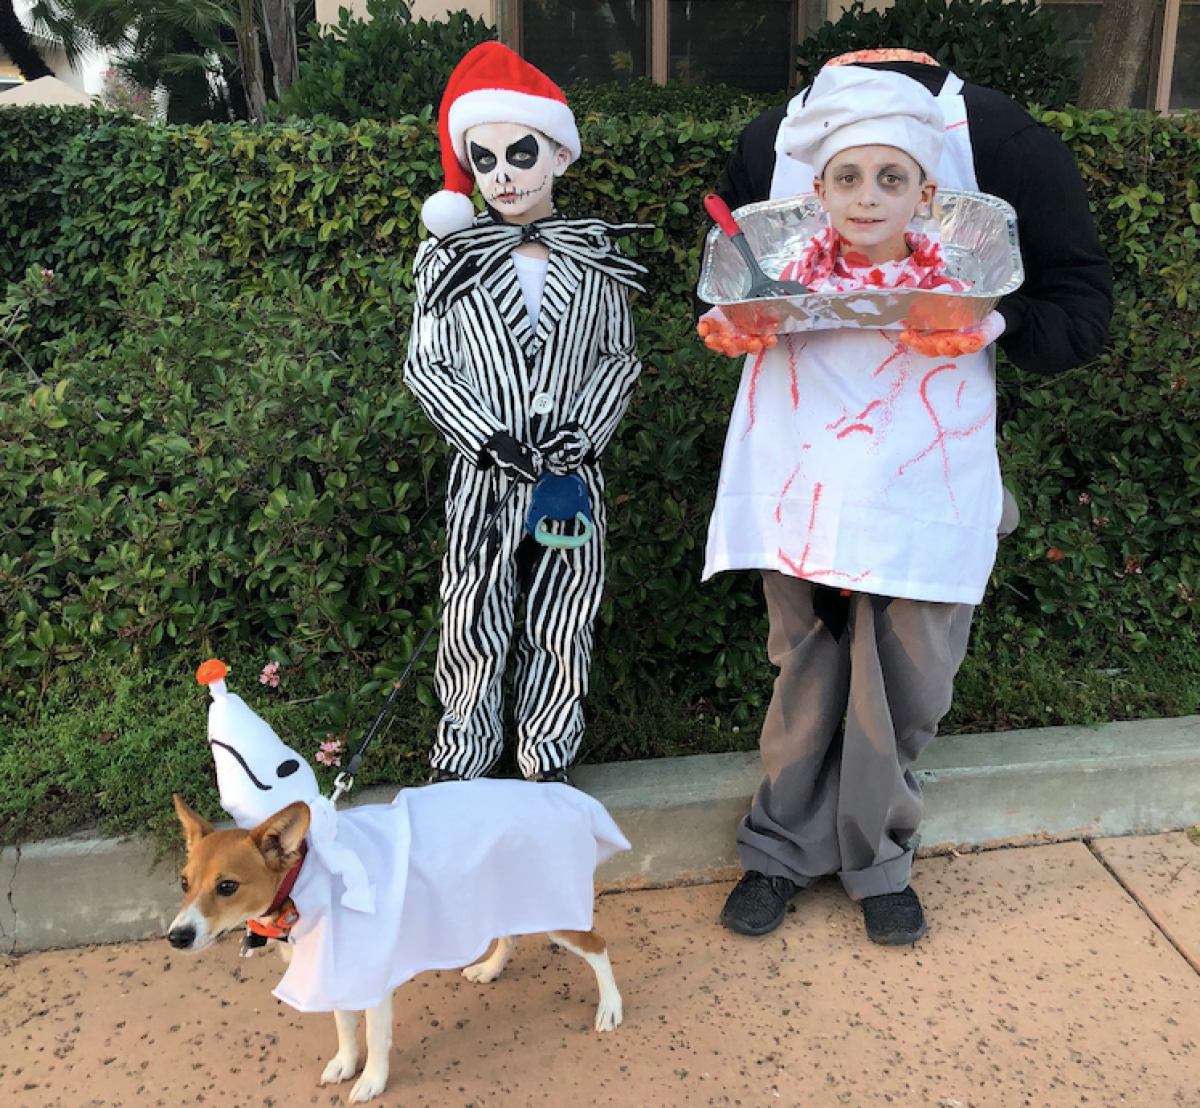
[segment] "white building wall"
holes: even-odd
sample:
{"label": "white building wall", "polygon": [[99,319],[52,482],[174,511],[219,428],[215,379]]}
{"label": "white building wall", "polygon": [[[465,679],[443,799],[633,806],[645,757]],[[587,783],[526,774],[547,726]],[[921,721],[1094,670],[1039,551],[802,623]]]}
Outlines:
{"label": "white building wall", "polygon": [[[34,41],[47,65],[58,79],[75,89],[88,95],[97,95],[103,86],[103,72],[108,66],[107,56],[88,52],[75,69],[69,66],[62,51],[35,35]],[[20,79],[19,71],[4,52],[0,48],[0,77]],[[31,24],[27,14],[34,0],[15,0],[14,9],[21,22],[28,28]]]}

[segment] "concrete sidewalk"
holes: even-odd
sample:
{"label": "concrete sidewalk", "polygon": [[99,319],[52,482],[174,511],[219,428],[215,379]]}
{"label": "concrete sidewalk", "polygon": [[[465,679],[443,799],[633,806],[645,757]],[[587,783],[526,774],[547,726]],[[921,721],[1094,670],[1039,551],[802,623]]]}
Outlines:
{"label": "concrete sidewalk", "polygon": [[[928,803],[922,834],[924,855],[960,848],[1163,832],[1200,823],[1200,716],[1109,725],[1100,729],[1064,728],[939,738],[918,765]],[[732,878],[737,871],[733,829],[748,807],[760,774],[757,753],[689,757],[578,768],[576,783],[606,804],[635,847],[599,870],[600,887],[611,890],[654,888]],[[177,873],[170,863],[151,868],[153,852],[147,842],[81,836],[5,849],[0,866],[0,954],[161,936],[178,907]],[[352,794],[353,803],[389,802],[396,790],[378,789]]]}
{"label": "concrete sidewalk", "polygon": [[[608,938],[625,1005],[625,1024],[606,1036],[590,1030],[597,992],[588,967],[538,938],[525,939],[499,982],[478,987],[454,972],[426,973],[397,991],[390,1083],[376,1103],[383,1108],[518,1108],[544,1104],[668,1108],[684,1105],[783,1105],[792,1108],[1065,1108],[1079,1105],[1195,1108],[1200,1102],[1200,851],[1183,833],[1067,842],[923,858],[913,878],[929,912],[930,934],[911,948],[876,948],[864,938],[860,911],[831,881],[801,895],[779,931],[758,940],[731,935],[716,923],[728,882],[606,895],[598,901],[597,925]],[[297,1014],[269,995],[283,968],[274,955],[239,961],[234,939],[192,957],[156,941],[34,953],[0,962],[0,1103],[8,1108],[227,1105],[243,1108],[343,1103],[348,1086],[318,1088],[317,1080],[335,1045],[332,1018]]]}

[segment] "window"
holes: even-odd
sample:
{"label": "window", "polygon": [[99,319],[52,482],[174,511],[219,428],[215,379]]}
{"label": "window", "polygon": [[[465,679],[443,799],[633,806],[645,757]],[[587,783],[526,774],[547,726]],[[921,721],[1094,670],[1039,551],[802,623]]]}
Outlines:
{"label": "window", "polygon": [[[1200,0],[1186,0],[1173,4],[1176,15],[1174,42],[1170,44],[1172,64],[1166,82],[1165,96],[1167,100],[1165,107],[1169,110],[1200,109]],[[1164,34],[1163,50],[1168,49],[1168,43]],[[1168,17],[1172,6],[1168,3]]]}
{"label": "window", "polygon": [[581,80],[599,84],[648,76],[649,16],[650,0],[522,0],[519,6],[519,53],[561,85]]}
{"label": "window", "polygon": [[668,78],[694,84],[724,84],[758,93],[769,93],[789,88],[798,34],[795,27],[796,5],[778,0],[669,0],[668,39]]}
{"label": "window", "polygon": [[787,91],[794,82],[796,45],[809,21],[821,22],[825,11],[824,0],[497,0],[502,39],[561,85],[583,78],[595,83],[650,78],[657,82],[720,83],[764,94]]}
{"label": "window", "polygon": [[[1132,107],[1164,111],[1200,108],[1200,0],[1166,0],[1152,27],[1149,50],[1140,67]],[[1055,12],[1064,39],[1081,58],[1085,58],[1101,7],[1100,0],[1044,0],[1044,4]]]}

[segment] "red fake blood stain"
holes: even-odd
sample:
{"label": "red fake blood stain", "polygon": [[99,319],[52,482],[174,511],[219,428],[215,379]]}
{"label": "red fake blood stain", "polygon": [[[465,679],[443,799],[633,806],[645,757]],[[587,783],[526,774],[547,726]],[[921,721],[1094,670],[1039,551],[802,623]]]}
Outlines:
{"label": "red fake blood stain", "polygon": [[788,366],[790,378],[790,385],[793,410],[798,409],[799,399],[799,393],[796,362],[797,356],[807,346],[807,341],[800,343],[799,348],[794,347],[793,336],[789,335],[786,340],[788,351]]}
{"label": "red fake blood stain", "polygon": [[[920,393],[922,402],[934,426],[935,436],[928,446],[900,466],[896,476],[902,476],[907,468],[921,460],[936,449],[940,451],[942,458],[943,481],[957,520],[960,518],[951,482],[949,457],[946,447],[947,442],[953,439],[965,439],[978,432],[991,422],[993,408],[989,410],[979,422],[973,426],[958,430],[948,430],[943,427],[928,394],[929,385],[933,378],[944,371],[958,369],[957,362],[948,362],[934,368],[921,380]],[[961,385],[955,396],[961,397]]]}
{"label": "red fake blood stain", "polygon": [[[814,532],[823,486],[819,481],[814,485],[807,530],[807,539],[798,562],[789,557],[781,546],[777,551],[777,556],[788,568],[793,575],[811,580],[826,577],[838,577],[854,583],[861,581],[871,573],[870,569],[856,576],[831,569],[827,570],[810,570],[806,564],[811,548],[811,537]],[[799,471],[798,466],[785,487],[780,499],[780,508],[783,499]],[[780,511],[777,507],[776,518],[780,519]]]}
{"label": "red fake blood stain", "polygon": [[743,439],[751,432],[755,422],[755,411],[756,395],[759,377],[766,350],[758,351],[751,369],[751,375],[747,395],[749,420],[743,434]]}
{"label": "red fake blood stain", "polygon": [[[775,519],[778,524],[782,524],[781,511],[783,502],[786,498],[792,485],[803,467],[803,461],[795,467],[795,468],[783,487],[777,505],[775,512]],[[811,449],[811,444],[805,444],[801,449],[805,451]]]}

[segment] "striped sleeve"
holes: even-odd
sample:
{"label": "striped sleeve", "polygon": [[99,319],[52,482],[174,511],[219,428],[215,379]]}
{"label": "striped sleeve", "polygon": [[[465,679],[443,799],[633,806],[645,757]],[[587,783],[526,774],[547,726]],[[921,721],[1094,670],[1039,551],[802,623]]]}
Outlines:
{"label": "striped sleeve", "polygon": [[426,264],[426,255],[437,247],[435,240],[428,240],[419,248],[414,267],[416,274],[416,296],[408,352],[404,369],[404,380],[431,421],[451,446],[474,463],[479,463],[485,442],[503,427],[498,419],[480,403],[478,394],[462,370],[463,362],[457,314],[453,309],[440,316],[428,307],[428,292],[444,265]]}
{"label": "striped sleeve", "polygon": [[599,355],[591,374],[573,400],[570,417],[590,439],[597,457],[603,453],[625,412],[641,369],[628,299],[628,289],[610,279],[603,281],[598,305],[600,342]]}

